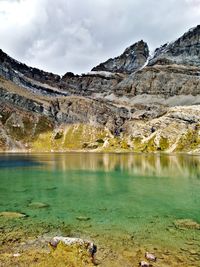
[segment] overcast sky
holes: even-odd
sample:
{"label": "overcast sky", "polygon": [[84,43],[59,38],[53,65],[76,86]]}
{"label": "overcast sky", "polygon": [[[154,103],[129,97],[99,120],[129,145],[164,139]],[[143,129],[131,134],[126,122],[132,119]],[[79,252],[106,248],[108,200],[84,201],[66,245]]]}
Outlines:
{"label": "overcast sky", "polygon": [[92,67],[105,60],[111,57],[117,56],[123,52],[126,47],[142,39],[148,43],[151,50],[166,42],[177,38],[190,28],[200,24],[200,0],[0,0],[0,48],[13,57],[29,65],[33,66],[56,73],[63,74],[69,71],[80,73],[89,71]]}

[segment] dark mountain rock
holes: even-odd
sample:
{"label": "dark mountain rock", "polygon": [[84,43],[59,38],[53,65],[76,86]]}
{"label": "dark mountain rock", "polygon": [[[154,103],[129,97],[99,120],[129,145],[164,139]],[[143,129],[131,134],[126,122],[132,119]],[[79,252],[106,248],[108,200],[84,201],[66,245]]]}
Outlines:
{"label": "dark mountain rock", "polygon": [[59,81],[61,77],[58,75],[40,70],[40,69],[30,67],[25,64],[21,63],[9,56],[0,49],[0,63],[1,69],[9,70],[11,69],[12,71],[19,72],[25,76],[29,78],[33,79],[37,81],[51,85],[54,85],[59,82]]}
{"label": "dark mountain rock", "polygon": [[200,67],[200,24],[196,27],[191,29],[182,36],[173,42],[166,44],[155,50],[154,57],[150,60],[148,65],[152,65],[159,64],[163,65],[175,63],[177,64],[190,65],[196,66]]}
{"label": "dark mountain rock", "polygon": [[127,73],[131,73],[136,71],[143,67],[149,56],[149,49],[147,43],[146,43],[142,40],[141,40],[126,49],[123,54],[118,57],[111,59],[110,59],[105,62],[100,64],[92,69],[92,71],[106,71],[110,72]]}

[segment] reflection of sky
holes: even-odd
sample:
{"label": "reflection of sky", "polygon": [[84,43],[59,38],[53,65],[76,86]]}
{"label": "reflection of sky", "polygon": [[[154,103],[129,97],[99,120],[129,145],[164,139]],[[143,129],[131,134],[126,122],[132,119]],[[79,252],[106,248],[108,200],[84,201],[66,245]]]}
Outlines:
{"label": "reflection of sky", "polygon": [[52,170],[59,170],[63,171],[70,170],[81,170],[96,171],[101,170],[109,172],[109,171],[128,172],[129,174],[140,175],[170,177],[189,177],[200,178],[200,156],[182,155],[178,155],[138,154],[118,154],[72,153],[60,154],[54,153],[56,154],[50,154],[20,155],[18,156],[14,155],[10,155],[5,158],[0,155],[0,167],[7,165],[9,167],[15,166],[24,167],[32,166],[39,163],[41,167],[48,168]]}

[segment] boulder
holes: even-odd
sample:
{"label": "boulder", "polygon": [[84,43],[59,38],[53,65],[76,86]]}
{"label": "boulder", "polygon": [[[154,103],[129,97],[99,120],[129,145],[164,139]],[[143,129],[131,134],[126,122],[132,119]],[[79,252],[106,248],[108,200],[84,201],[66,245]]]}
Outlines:
{"label": "boulder", "polygon": [[76,261],[76,266],[93,266],[94,261],[95,261],[94,257],[96,252],[97,252],[97,247],[93,242],[79,238],[66,237],[60,236],[55,236],[49,243],[50,247],[52,248],[52,252],[54,256],[59,257],[59,255],[63,255],[61,256],[68,261],[69,264],[72,260],[72,262]]}

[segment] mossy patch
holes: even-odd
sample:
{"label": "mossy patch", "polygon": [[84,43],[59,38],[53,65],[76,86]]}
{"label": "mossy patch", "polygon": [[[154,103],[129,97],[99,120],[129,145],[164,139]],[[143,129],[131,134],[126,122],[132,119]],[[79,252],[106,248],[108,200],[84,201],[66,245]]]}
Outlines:
{"label": "mossy patch", "polygon": [[42,134],[38,135],[38,138],[32,142],[31,147],[32,150],[35,151],[50,151],[52,146],[51,144],[52,132],[48,131],[49,132],[41,133]]}
{"label": "mossy patch", "polygon": [[190,151],[194,150],[198,148],[200,148],[200,137],[199,133],[200,127],[199,125],[194,128],[190,129],[184,134],[181,136],[178,142],[176,147],[176,151]]}
{"label": "mossy patch", "polygon": [[108,138],[106,142],[107,142],[107,145],[105,146],[103,146],[102,151],[107,152],[111,152],[115,151],[120,152],[127,152],[131,151],[131,150],[130,146],[128,142],[128,138],[124,137],[111,137],[109,138]]}
{"label": "mossy patch", "polygon": [[159,144],[159,150],[162,151],[166,151],[169,147],[170,146],[168,138],[162,137],[160,137]]}
{"label": "mossy patch", "polygon": [[132,136],[131,140],[134,152],[143,152],[146,147],[146,146],[145,142],[144,144],[141,137],[135,137],[133,138]]}
{"label": "mossy patch", "polygon": [[104,144],[101,142],[96,142],[96,140],[102,140],[106,137],[108,133],[104,128],[100,127],[96,127],[91,125],[85,124],[70,124],[72,125],[63,126],[62,135],[59,136],[59,138],[55,138],[55,135],[53,131],[49,131],[45,133],[40,134],[37,139],[33,142],[32,149],[35,150],[39,151],[43,146],[43,150],[48,151],[52,150],[55,151],[76,150],[87,149],[97,149],[97,148],[102,146]]}
{"label": "mossy patch", "polygon": [[145,152],[153,152],[157,151],[157,147],[155,141],[155,136],[154,136],[151,138],[146,142],[145,141],[146,146],[144,150],[142,151]]}

